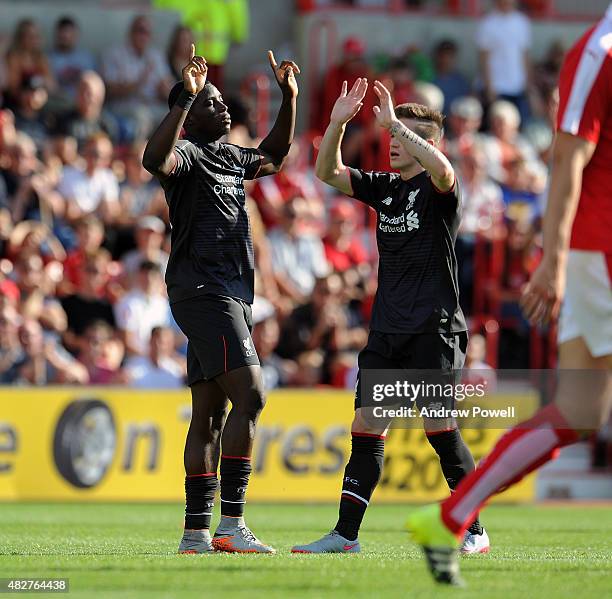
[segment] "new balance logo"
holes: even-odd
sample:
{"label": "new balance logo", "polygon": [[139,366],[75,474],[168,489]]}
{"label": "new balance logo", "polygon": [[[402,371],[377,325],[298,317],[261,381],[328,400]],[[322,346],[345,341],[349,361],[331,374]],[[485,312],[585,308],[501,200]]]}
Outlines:
{"label": "new balance logo", "polygon": [[411,231],[419,228],[420,224],[419,218],[417,213],[413,210],[412,210],[406,214],[406,225],[407,231]]}
{"label": "new balance logo", "polygon": [[413,209],[412,208],[415,202],[416,198],[420,191],[420,188],[409,193],[408,200],[407,210]]}
{"label": "new balance logo", "polygon": [[255,352],[251,344],[251,339],[249,338],[244,338],[242,342],[245,349],[245,356],[249,357],[255,355]]}
{"label": "new balance logo", "polygon": [[393,202],[392,197],[388,197],[383,200],[382,199],[382,203],[388,206]]}

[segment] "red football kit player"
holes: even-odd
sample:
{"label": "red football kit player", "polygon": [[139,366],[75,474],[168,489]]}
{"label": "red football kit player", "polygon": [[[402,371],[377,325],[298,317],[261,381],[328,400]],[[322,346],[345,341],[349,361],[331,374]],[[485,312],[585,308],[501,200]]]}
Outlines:
{"label": "red football kit player", "polygon": [[554,402],[503,435],[491,453],[483,459],[479,467],[460,482],[454,494],[440,505],[430,506],[414,513],[408,523],[414,538],[423,547],[431,573],[438,582],[461,585],[456,556],[457,542],[475,514],[492,495],[508,487],[556,456],[560,448],[578,441],[583,433],[597,428],[607,421],[612,403],[612,11],[611,4],[603,19],[583,35],[567,54],[560,76],[560,102],[549,197],[544,222],[544,252],[542,261],[525,290],[522,300],[523,310],[532,322],[544,322],[558,314],[562,299],[559,339],[559,383]]}

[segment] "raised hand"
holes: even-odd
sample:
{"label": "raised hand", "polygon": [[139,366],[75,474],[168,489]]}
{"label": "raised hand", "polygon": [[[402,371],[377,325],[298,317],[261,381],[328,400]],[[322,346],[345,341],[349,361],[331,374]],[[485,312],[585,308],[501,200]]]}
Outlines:
{"label": "raised hand", "polygon": [[269,49],[268,54],[269,61],[277,82],[283,93],[287,93],[292,97],[297,97],[298,93],[298,87],[295,75],[300,73],[300,70],[298,66],[295,62],[285,60],[281,62],[280,67],[276,62],[273,52]]}
{"label": "raised hand", "polygon": [[330,118],[330,122],[338,124],[344,124],[351,120],[359,111],[363,105],[363,100],[367,91],[368,83],[366,78],[358,78],[348,93],[347,90],[347,81],[343,82],[340,95],[335,103]]}
{"label": "raised hand", "polygon": [[379,99],[379,106],[374,106],[373,109],[376,119],[380,126],[389,129],[393,123],[397,119],[396,117],[390,92],[380,81],[376,80],[374,84],[374,91]]}
{"label": "raised hand", "polygon": [[195,56],[195,45],[191,43],[191,57],[190,61],[182,70],[184,85],[185,90],[194,94],[198,94],[205,86],[207,75],[207,64],[205,59],[201,56]]}

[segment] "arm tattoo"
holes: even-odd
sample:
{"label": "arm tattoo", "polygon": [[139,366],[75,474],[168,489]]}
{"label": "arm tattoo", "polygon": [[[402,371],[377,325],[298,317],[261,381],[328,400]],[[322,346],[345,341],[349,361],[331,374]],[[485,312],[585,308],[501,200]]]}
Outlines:
{"label": "arm tattoo", "polygon": [[413,143],[426,150],[431,154],[435,154],[436,148],[400,122],[395,122],[390,126],[390,131],[392,135],[397,137],[398,135],[407,139]]}

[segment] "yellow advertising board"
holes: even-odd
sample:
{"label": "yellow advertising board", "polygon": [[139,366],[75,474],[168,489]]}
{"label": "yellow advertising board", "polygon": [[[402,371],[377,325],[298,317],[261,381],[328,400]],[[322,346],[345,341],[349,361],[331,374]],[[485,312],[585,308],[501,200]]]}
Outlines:
{"label": "yellow advertising board", "polygon": [[[0,500],[176,501],[183,498],[183,446],[190,416],[189,391],[169,391],[92,388],[19,389],[0,387]],[[253,473],[248,495],[250,501],[299,502],[332,502],[337,500],[343,471],[350,449],[350,424],[353,412],[352,393],[320,390],[284,390],[270,393],[259,426],[253,454]],[[446,496],[448,491],[440,471],[438,459],[420,429],[390,430],[386,445],[385,470],[375,496],[376,502],[417,502],[434,500]],[[488,452],[502,430],[464,430],[464,435],[477,460]],[[533,480],[529,478],[499,497],[505,501],[525,501],[533,498]]]}

